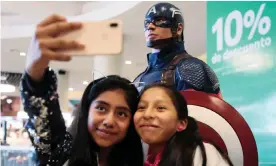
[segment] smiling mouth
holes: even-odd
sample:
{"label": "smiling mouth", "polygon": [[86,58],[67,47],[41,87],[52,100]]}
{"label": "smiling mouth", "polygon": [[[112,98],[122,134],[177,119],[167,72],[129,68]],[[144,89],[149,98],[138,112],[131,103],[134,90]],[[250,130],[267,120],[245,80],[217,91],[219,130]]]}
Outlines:
{"label": "smiling mouth", "polygon": [[102,129],[96,129],[97,134],[101,136],[102,137],[108,137],[116,135],[116,133],[106,130]]}
{"label": "smiling mouth", "polygon": [[149,125],[145,124],[147,125],[140,125],[140,128],[159,128],[159,126],[153,125]]}

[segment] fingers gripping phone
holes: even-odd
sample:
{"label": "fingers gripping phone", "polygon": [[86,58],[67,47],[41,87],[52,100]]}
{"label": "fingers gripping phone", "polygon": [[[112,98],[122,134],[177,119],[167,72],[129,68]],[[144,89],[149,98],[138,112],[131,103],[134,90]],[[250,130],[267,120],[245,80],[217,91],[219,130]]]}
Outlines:
{"label": "fingers gripping phone", "polygon": [[69,41],[74,40],[80,43],[85,45],[85,49],[83,50],[63,50],[58,52],[73,56],[79,56],[100,55],[104,55],[119,54],[122,52],[123,42],[123,35],[122,22],[119,20],[104,20],[106,21],[88,22],[84,22],[82,28],[79,30],[74,31],[61,35],[59,38]]}

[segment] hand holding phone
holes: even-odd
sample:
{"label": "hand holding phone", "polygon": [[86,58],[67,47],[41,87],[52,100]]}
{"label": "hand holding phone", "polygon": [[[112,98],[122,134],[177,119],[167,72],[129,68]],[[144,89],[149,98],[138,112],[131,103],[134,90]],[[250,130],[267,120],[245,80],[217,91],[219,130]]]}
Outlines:
{"label": "hand holding phone", "polygon": [[40,22],[37,26],[35,31],[35,35],[31,40],[28,52],[26,64],[26,70],[29,75],[32,79],[36,81],[40,81],[43,77],[45,70],[48,66],[51,61],[67,61],[71,60],[71,56],[69,55],[58,53],[57,49],[58,50],[62,49],[63,50],[80,50],[84,49],[84,46],[73,40],[68,40],[66,41],[58,39],[57,38],[60,34],[73,32],[82,28],[82,24],[75,22],[68,22],[64,16],[54,15],[49,16]]}
{"label": "hand holding phone", "polygon": [[31,77],[35,80],[39,81],[43,77],[45,70],[48,66],[50,61],[70,61],[72,56],[83,55],[103,55],[118,54],[121,52],[123,43],[122,26],[121,22],[114,20],[110,20],[95,22],[77,23],[79,22],[68,22],[65,17],[57,15],[51,15],[44,19],[37,25],[35,35],[32,40],[29,47],[26,66],[26,70]]}

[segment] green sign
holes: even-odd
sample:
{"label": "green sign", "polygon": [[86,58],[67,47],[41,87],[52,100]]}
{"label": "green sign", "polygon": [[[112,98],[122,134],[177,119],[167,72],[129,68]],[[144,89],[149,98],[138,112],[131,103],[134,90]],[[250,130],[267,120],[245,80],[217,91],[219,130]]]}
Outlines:
{"label": "green sign", "polygon": [[238,110],[246,120],[252,130],[257,142],[260,165],[276,165],[276,74],[276,2],[207,2],[207,62],[216,73],[219,79],[224,99]]}

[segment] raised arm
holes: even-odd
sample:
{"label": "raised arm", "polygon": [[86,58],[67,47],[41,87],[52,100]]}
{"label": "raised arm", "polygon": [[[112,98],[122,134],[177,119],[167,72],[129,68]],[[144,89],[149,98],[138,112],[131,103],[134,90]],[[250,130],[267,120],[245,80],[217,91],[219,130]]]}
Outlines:
{"label": "raised arm", "polygon": [[69,158],[71,152],[72,140],[71,135],[67,132],[60,108],[58,99],[57,88],[57,79],[54,71],[48,68],[49,62],[52,61],[69,61],[72,57],[58,53],[57,50],[72,49],[82,49],[85,47],[74,41],[66,41],[55,38],[65,32],[69,32],[81,28],[81,23],[68,23],[64,17],[56,15],[51,15],[38,24],[35,35],[31,42],[30,47],[28,52],[26,70],[21,81],[21,95],[25,111],[28,113],[29,119],[26,125],[26,128],[29,134],[32,143],[35,148],[39,162],[39,165],[63,165],[65,161]]}
{"label": "raised arm", "polygon": [[28,113],[29,119],[25,126],[29,134],[32,144],[35,148],[39,162],[39,165],[62,165],[69,158],[71,150],[72,144],[72,139],[71,135],[67,132],[65,124],[60,108],[58,98],[56,82],[56,76],[52,70],[46,69],[43,79],[39,82],[34,81],[26,72],[22,78],[21,85],[21,95],[24,107],[24,110]]}

